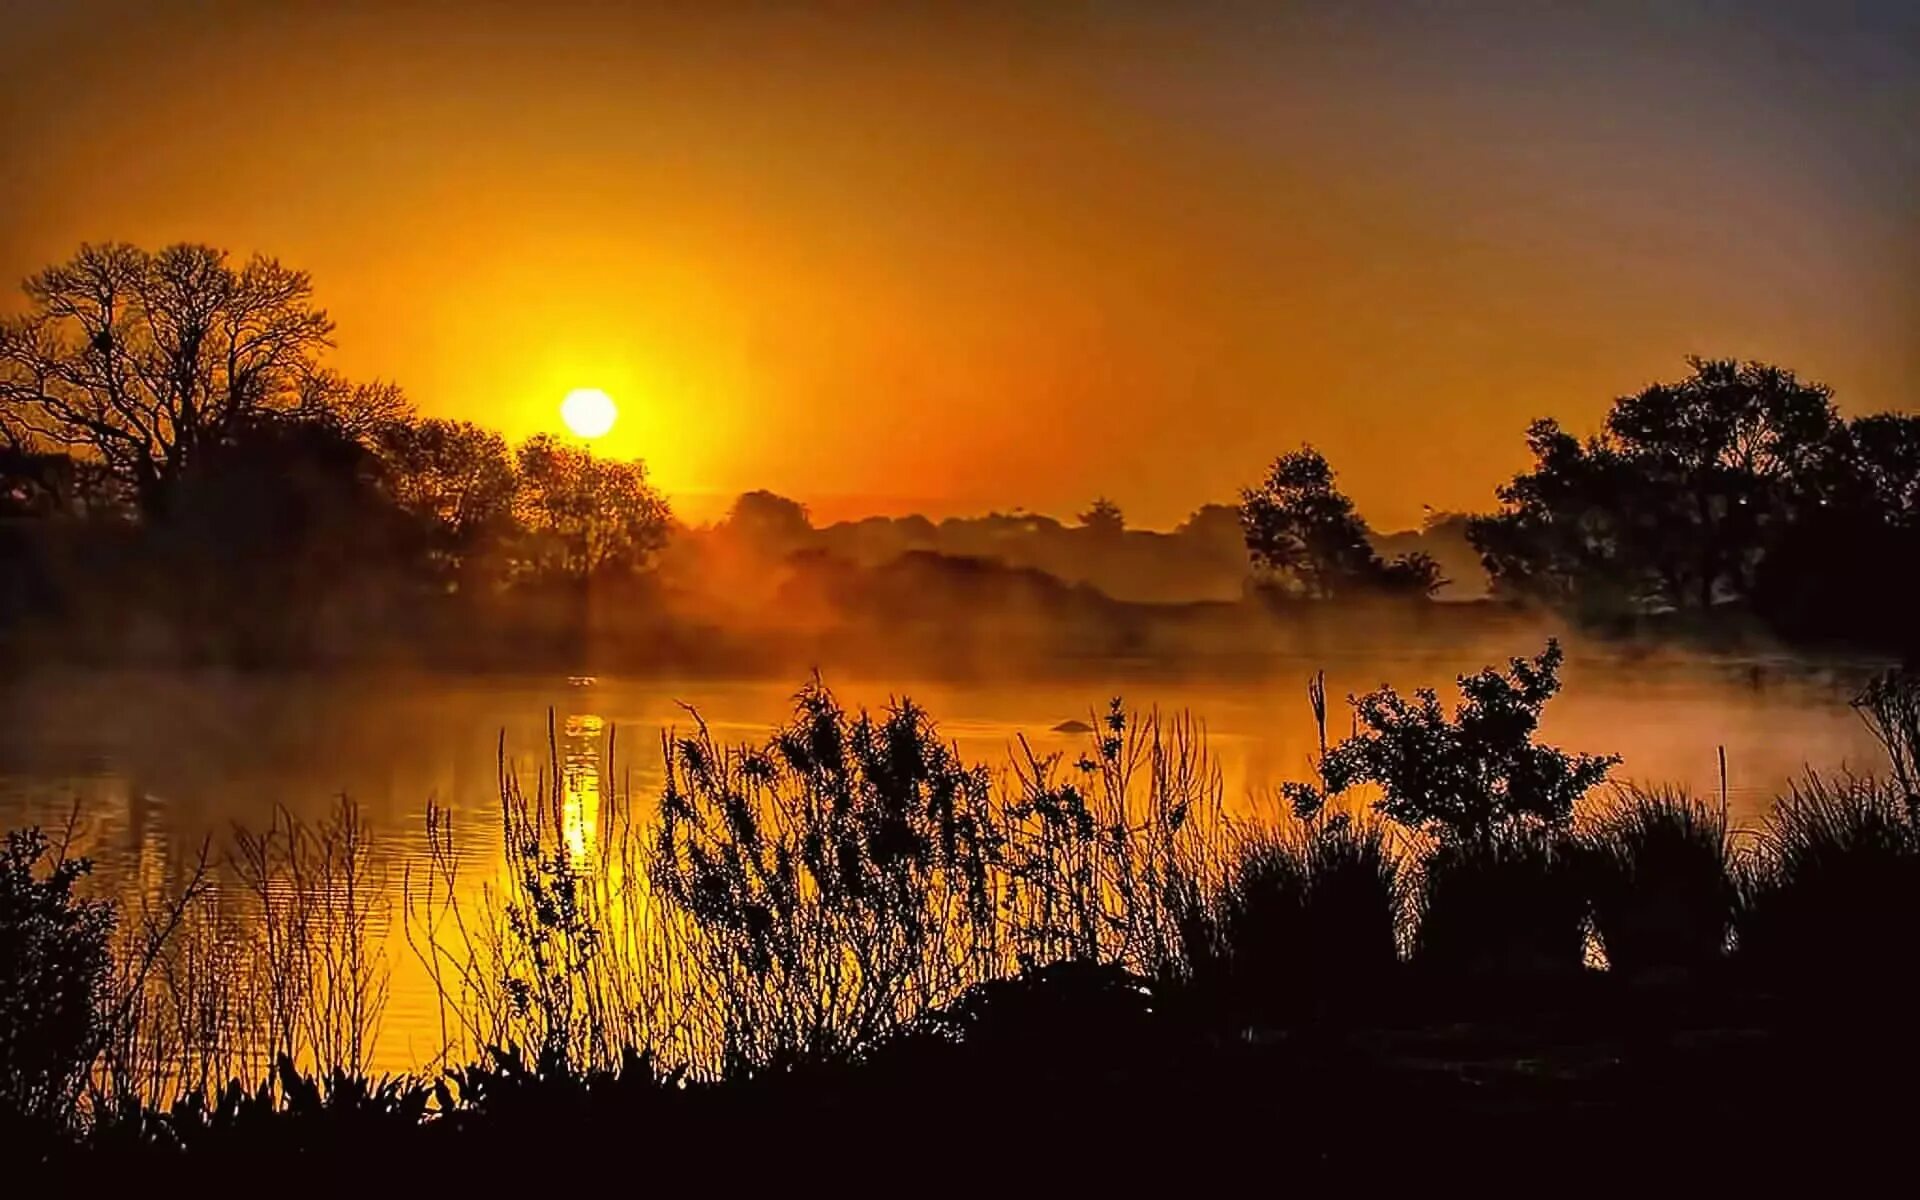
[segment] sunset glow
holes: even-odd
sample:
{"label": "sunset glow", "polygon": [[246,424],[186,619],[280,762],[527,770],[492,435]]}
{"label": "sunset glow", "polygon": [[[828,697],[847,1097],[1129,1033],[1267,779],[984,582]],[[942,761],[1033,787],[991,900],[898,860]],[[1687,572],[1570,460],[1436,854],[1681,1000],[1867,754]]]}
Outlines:
{"label": "sunset glow", "polygon": [[[87,239],[204,240],[243,256],[258,248],[309,270],[333,318],[342,372],[397,381],[426,413],[479,421],[518,439],[552,428],[554,397],[585,383],[646,400],[603,439],[606,453],[642,456],[679,508],[765,486],[833,515],[1026,508],[1063,515],[1105,490],[1140,524],[1164,528],[1231,492],[1279,448],[1310,441],[1334,458],[1361,510],[1385,529],[1416,524],[1422,511],[1478,508],[1526,458],[1516,433],[1547,411],[1590,425],[1613,397],[1674,373],[1688,353],[1768,356],[1829,382],[1860,412],[1911,403],[1917,389],[1914,85],[1864,9],[1857,38],[1807,33],[1773,3],[1721,24],[1677,14],[1655,34],[1600,5],[1278,5],[1264,18],[1226,6],[969,6],[925,14],[685,5],[647,12],[564,3],[462,16],[454,7],[237,6],[214,24],[163,3],[122,14],[105,40],[87,5],[29,5],[0,40],[0,278],[10,284]],[[1782,80],[1772,46],[1801,44],[1813,65]],[[167,139],[193,130],[190,156]]]}

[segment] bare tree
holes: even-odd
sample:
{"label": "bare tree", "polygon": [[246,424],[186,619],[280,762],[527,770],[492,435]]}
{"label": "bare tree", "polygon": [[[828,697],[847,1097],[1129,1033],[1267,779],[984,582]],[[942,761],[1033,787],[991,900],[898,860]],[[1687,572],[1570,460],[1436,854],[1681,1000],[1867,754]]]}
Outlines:
{"label": "bare tree", "polygon": [[299,409],[320,377],[315,357],[328,345],[333,323],[313,303],[310,276],[257,254],[236,270],[223,252],[204,245],[179,244],[152,253],[128,244],[84,245],[70,261],[43,270],[23,283],[29,311],[0,324],[0,422],[9,438],[17,436],[99,459],[128,488],[143,512],[162,511],[172,484],[195,458],[251,416]]}
{"label": "bare tree", "polygon": [[389,431],[412,420],[415,411],[398,384],[387,381],[353,382],[328,368],[308,372],[298,383],[294,405],[286,412],[290,416],[329,425],[353,440],[369,446],[377,446]]}

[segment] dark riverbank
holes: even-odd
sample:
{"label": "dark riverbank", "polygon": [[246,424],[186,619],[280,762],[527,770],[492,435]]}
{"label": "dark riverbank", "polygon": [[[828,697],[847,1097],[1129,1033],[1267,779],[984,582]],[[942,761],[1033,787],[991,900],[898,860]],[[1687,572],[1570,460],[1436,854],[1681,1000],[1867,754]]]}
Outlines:
{"label": "dark riverbank", "polygon": [[209,1169],[301,1173],[290,1184],[377,1177],[469,1186],[548,1176],[716,1186],[810,1181],[854,1194],[992,1185],[1011,1194],[1073,1184],[1139,1188],[1247,1175],[1369,1193],[1388,1186],[1527,1186],[1582,1193],[1597,1187],[1784,1182],[1783,1172],[1819,1171],[1832,1185],[1905,1164],[1919,1048],[1905,1023],[1840,991],[1796,999],[1698,979],[1630,986],[1596,976],[1545,989],[1505,984],[1492,1004],[1411,989],[1369,1021],[1327,1021],[1289,1027],[1208,1028],[1141,998],[1120,1008],[1069,987],[1034,988],[958,1046],[901,1043],[856,1066],[814,1068],[748,1081],[680,1088],[645,1078],[522,1078],[476,1104],[422,1123],[340,1107],[237,1114],[199,1130],[186,1151],[131,1144],[128,1129],[44,1163],[103,1176],[204,1180]]}

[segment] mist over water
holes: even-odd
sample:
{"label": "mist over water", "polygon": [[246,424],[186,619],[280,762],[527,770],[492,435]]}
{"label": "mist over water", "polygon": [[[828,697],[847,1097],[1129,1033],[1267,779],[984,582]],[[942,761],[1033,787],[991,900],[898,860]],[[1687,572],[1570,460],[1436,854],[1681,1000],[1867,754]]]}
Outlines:
{"label": "mist over water", "polygon": [[[190,872],[200,840],[267,825],[276,804],[315,818],[343,794],[353,797],[378,838],[392,992],[375,1058],[387,1069],[416,1068],[434,1055],[438,1027],[433,986],[399,933],[406,874],[424,870],[424,816],[429,800],[451,810],[467,886],[499,875],[499,755],[529,788],[549,761],[548,712],[562,777],[564,837],[577,848],[594,836],[607,798],[631,796],[642,814],[659,792],[662,732],[692,727],[691,707],[728,743],[760,739],[787,716],[800,678],[736,681],[549,675],[479,676],[416,674],[270,675],[195,673],[66,672],[16,680],[0,690],[0,827],[60,826],[78,805],[80,849],[96,861],[100,887],[153,894]],[[1078,756],[1086,735],[1055,728],[1069,721],[1092,722],[1116,694],[1131,706],[1190,711],[1204,720],[1231,810],[1268,804],[1278,782],[1308,778],[1317,736],[1304,692],[1307,678],[1324,668],[1330,697],[1376,688],[1435,686],[1450,704],[1453,677],[1539,646],[1517,640],[1511,647],[1375,651],[1360,646],[1278,658],[1258,678],[1179,678],[1141,668],[1076,671],[1071,679],[923,680],[825,674],[845,704],[878,708],[906,696],[928,709],[967,760],[1004,770],[1023,737],[1037,755]],[[1716,747],[1727,749],[1729,809],[1736,827],[1757,824],[1774,798],[1803,770],[1879,769],[1879,748],[1848,705],[1862,670],[1807,662],[1665,657],[1628,663],[1575,645],[1564,673],[1565,691],[1547,708],[1542,737],[1570,749],[1621,754],[1615,780],[1680,785],[1709,798],[1720,790]],[[1347,732],[1346,706],[1335,702],[1328,713],[1331,738]]]}

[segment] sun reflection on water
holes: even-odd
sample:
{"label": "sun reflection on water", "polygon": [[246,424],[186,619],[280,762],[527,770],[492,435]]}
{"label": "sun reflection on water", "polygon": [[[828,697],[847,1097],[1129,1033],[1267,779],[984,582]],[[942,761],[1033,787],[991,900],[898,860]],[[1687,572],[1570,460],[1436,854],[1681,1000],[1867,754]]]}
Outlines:
{"label": "sun reflection on water", "polygon": [[576,871],[590,871],[593,866],[602,794],[600,744],[605,728],[605,720],[595,713],[569,714],[564,721],[562,754],[563,788],[562,829],[569,858]]}

